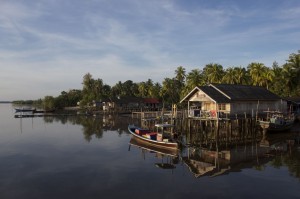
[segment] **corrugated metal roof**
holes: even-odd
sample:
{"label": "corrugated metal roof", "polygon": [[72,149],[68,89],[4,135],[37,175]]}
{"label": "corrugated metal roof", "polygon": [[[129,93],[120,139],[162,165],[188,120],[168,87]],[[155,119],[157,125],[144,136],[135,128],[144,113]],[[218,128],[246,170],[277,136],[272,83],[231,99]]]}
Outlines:
{"label": "corrugated metal roof", "polygon": [[193,95],[200,89],[201,90],[205,93],[212,99],[218,103],[228,103],[232,101],[259,101],[257,100],[264,101],[264,100],[273,101],[280,100],[281,98],[275,94],[263,87],[255,86],[244,85],[224,84],[209,84],[211,85],[205,86],[195,87],[190,93],[181,100],[181,102],[187,100]]}
{"label": "corrugated metal roof", "polygon": [[210,86],[203,86],[199,87],[201,90],[211,98],[217,102],[218,103],[229,103],[230,101],[230,99],[225,96],[214,88]]}
{"label": "corrugated metal roof", "polygon": [[239,100],[278,100],[281,98],[280,97],[263,87],[255,86],[242,85],[226,84],[212,84],[209,86],[211,86],[218,90],[229,97],[230,97],[230,99],[234,101]]}

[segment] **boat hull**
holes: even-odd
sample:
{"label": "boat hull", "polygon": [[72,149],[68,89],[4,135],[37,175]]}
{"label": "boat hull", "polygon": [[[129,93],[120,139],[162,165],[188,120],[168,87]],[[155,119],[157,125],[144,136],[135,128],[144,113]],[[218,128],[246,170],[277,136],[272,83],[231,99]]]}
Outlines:
{"label": "boat hull", "polygon": [[268,133],[277,133],[289,131],[293,126],[293,122],[288,122],[284,124],[280,125],[277,125],[270,122],[264,121],[260,121],[259,123],[262,128],[267,130]]}
{"label": "boat hull", "polygon": [[293,125],[293,123],[288,123],[290,124],[280,125],[274,125],[270,124],[269,128],[266,130],[271,133],[272,133],[289,131],[292,127]]}
{"label": "boat hull", "polygon": [[137,142],[142,142],[142,143],[157,147],[161,148],[172,149],[177,149],[178,147],[178,143],[176,142],[169,142],[153,140],[142,136],[135,133],[135,130],[141,128],[131,125],[129,125],[128,128],[129,132],[139,141]]}
{"label": "boat hull", "polygon": [[15,111],[18,112],[33,112],[37,109],[33,109],[29,108],[29,109],[24,108],[15,108]]}

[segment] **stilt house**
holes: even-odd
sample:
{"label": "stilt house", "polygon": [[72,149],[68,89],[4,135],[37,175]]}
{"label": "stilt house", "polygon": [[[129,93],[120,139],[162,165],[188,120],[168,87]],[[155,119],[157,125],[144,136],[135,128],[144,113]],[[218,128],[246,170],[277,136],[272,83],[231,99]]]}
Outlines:
{"label": "stilt house", "polygon": [[189,117],[220,117],[225,115],[230,116],[246,114],[254,116],[261,113],[265,111],[277,111],[286,112],[287,108],[286,101],[283,100],[278,96],[263,87],[243,85],[225,84],[210,84],[207,86],[202,86],[196,87],[181,100],[181,103],[187,102],[189,113]]}

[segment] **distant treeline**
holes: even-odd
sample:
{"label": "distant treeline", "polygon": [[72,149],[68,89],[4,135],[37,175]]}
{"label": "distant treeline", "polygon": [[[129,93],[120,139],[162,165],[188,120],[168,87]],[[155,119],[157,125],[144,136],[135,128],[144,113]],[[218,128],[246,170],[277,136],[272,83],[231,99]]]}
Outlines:
{"label": "distant treeline", "polygon": [[60,108],[68,106],[77,106],[79,101],[79,106],[89,106],[95,101],[112,100],[118,98],[127,97],[158,98],[166,104],[178,104],[182,98],[192,90],[196,86],[206,85],[210,83],[237,84],[260,86],[264,87],[276,94],[282,97],[300,96],[300,50],[296,53],[290,54],[285,64],[280,66],[275,61],[272,66],[265,66],[263,63],[255,62],[250,63],[246,68],[241,66],[231,66],[224,69],[222,65],[215,63],[208,64],[203,67],[195,68],[188,72],[183,66],[176,67],[173,77],[166,77],[161,83],[150,80],[134,83],[131,79],[124,82],[119,81],[113,86],[105,84],[101,78],[94,79],[90,73],[84,74],[82,83],[83,87],[82,90],[76,90],[62,91],[60,95],[56,97],[50,96],[45,96],[44,99],[23,101],[21,102],[39,103],[49,109],[56,108]]}

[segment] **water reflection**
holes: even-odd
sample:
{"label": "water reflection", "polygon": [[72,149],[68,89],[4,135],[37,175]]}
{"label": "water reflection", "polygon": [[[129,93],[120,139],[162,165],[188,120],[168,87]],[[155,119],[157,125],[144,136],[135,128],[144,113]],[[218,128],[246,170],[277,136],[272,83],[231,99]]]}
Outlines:
{"label": "water reflection", "polygon": [[179,160],[180,156],[179,155],[178,150],[164,148],[160,148],[155,146],[148,145],[144,143],[139,141],[138,138],[133,137],[130,139],[128,151],[129,150],[130,151],[132,146],[137,148],[141,150],[142,158],[144,159],[146,158],[146,154],[152,154],[153,156],[156,160],[160,160],[159,162],[155,162],[154,165],[159,168],[164,169],[175,169],[176,167],[175,165],[179,163],[180,162]]}
{"label": "water reflection", "polygon": [[128,134],[127,128],[128,124],[133,120],[135,120],[131,118],[126,116],[118,115],[60,115],[62,116],[48,117],[44,117],[44,122],[47,123],[57,123],[77,125],[81,125],[82,127],[82,132],[86,141],[91,141],[92,137],[95,137],[99,139],[103,137],[103,132],[110,130],[111,131],[115,131],[119,133],[119,135],[123,134],[124,133]]}
{"label": "water reflection", "polygon": [[[142,158],[145,158],[147,153],[153,155],[154,160],[157,160],[153,166],[161,168],[174,170],[178,169],[178,165],[184,165],[193,177],[200,178],[204,176],[215,177],[220,176],[234,172],[241,172],[243,169],[250,168],[263,172],[267,165],[276,168],[287,167],[291,175],[300,179],[300,136],[299,129],[299,125],[294,132],[264,136],[258,131],[250,131],[242,134],[239,130],[233,131],[230,134],[225,131],[220,131],[217,137],[214,131],[200,132],[187,132],[180,126],[183,143],[180,151],[164,150],[141,144],[134,138],[129,141],[129,152],[132,146],[136,147],[141,150]],[[89,142],[94,138],[101,139],[105,131],[112,131],[116,132],[120,135],[129,133],[127,129],[128,125],[134,123],[138,124],[142,121],[127,116],[117,115],[97,115],[93,116],[81,115],[63,115],[52,117],[43,117],[44,123],[56,123],[78,125],[82,128],[82,132],[85,140]],[[22,125],[22,119],[20,119],[20,125]]]}
{"label": "water reflection", "polygon": [[[275,168],[279,168],[284,166],[287,167],[291,175],[300,179],[300,144],[295,133],[281,135],[268,136],[267,140],[270,146],[263,145],[258,141],[254,141],[251,143],[246,143],[228,142],[227,145],[219,145],[215,142],[214,147],[202,147],[206,145],[182,146],[180,153],[165,149],[155,148],[146,144],[138,142],[137,138],[131,138],[130,142],[130,146],[132,145],[138,147],[142,152],[144,158],[145,153],[150,153],[154,154],[153,158],[162,157],[169,158],[169,163],[167,160],[166,164],[162,163],[161,167],[176,169],[178,168],[174,165],[184,165],[195,178],[199,178],[204,176],[215,177],[225,175],[234,172],[240,172],[245,169],[251,168],[260,171],[264,171],[267,166],[271,166]],[[197,135],[193,138],[197,139]]]}

